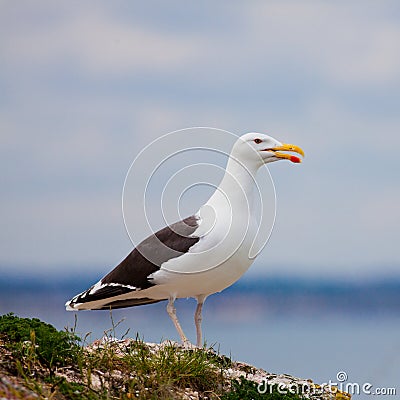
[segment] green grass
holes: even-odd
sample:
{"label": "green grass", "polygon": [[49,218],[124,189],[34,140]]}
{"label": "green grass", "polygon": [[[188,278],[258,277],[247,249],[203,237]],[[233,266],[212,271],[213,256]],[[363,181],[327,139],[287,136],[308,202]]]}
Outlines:
{"label": "green grass", "polygon": [[72,333],[64,331],[58,331],[51,325],[43,322],[36,318],[32,319],[18,317],[11,313],[0,316],[0,337],[6,338],[5,343],[7,347],[22,364],[26,369],[31,365],[39,364],[48,369],[49,374],[53,375],[55,368],[73,363],[77,361],[81,348],[79,344],[80,339]]}
{"label": "green grass", "polygon": [[112,320],[113,327],[108,332],[108,339],[85,347],[79,345],[82,341],[71,331],[58,331],[52,326],[37,319],[20,318],[12,314],[0,316],[0,373],[19,377],[23,386],[43,397],[62,400],[67,399],[77,400],[140,399],[181,399],[186,391],[197,392],[200,398],[228,400],[244,399],[299,400],[299,396],[283,396],[278,393],[262,395],[258,393],[256,384],[244,378],[232,381],[226,377],[224,370],[232,365],[232,360],[207,349],[183,349],[173,343],[164,343],[156,348],[148,345],[138,338],[123,343],[112,341],[116,326]]}
{"label": "green grass", "polygon": [[239,400],[246,399],[261,400],[265,399],[270,400],[300,400],[303,398],[294,394],[286,394],[278,392],[277,388],[270,386],[265,390],[265,394],[259,393],[257,383],[248,380],[242,377],[237,380],[233,380],[231,383],[231,389],[220,397],[221,400]]}

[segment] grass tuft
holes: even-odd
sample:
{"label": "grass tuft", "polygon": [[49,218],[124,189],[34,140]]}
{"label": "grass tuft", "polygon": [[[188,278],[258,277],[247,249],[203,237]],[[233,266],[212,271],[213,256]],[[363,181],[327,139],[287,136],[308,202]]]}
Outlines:
{"label": "grass tuft", "polygon": [[218,358],[201,349],[185,350],[173,343],[168,342],[152,347],[137,338],[135,341],[131,341],[121,350],[121,345],[112,341],[107,342],[91,351],[86,355],[84,369],[94,372],[102,377],[108,390],[115,388],[123,389],[127,397],[141,393],[142,398],[174,398],[171,393],[189,388],[200,393],[215,393],[220,392],[224,384],[223,367],[219,362]]}

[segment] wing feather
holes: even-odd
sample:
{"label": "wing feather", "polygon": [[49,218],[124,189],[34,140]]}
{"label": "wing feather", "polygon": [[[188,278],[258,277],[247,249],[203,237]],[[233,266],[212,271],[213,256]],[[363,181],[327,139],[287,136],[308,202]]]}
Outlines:
{"label": "wing feather", "polygon": [[[149,277],[150,275],[159,270],[162,264],[173,258],[178,257],[188,251],[192,246],[198,242],[200,237],[193,235],[199,225],[198,217],[193,215],[180,221],[166,227],[145,239],[118,265],[95,285],[75,297],[66,303],[67,309],[74,309],[75,304],[78,309],[80,304],[84,304],[93,302],[98,302],[93,305],[94,309],[105,309],[126,307],[157,302],[153,299],[144,298],[129,299],[110,301],[115,297],[133,292],[137,292],[148,288],[155,285]],[[100,301],[110,299],[108,303]],[[84,308],[88,309],[89,303]]]}

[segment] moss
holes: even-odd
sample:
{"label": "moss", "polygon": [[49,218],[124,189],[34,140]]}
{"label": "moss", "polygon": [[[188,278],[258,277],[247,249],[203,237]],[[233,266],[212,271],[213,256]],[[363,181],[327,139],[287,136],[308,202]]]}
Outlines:
{"label": "moss", "polygon": [[49,370],[50,374],[53,374],[54,368],[71,364],[76,362],[81,349],[78,344],[80,339],[72,333],[64,331],[59,331],[51,325],[43,322],[36,318],[32,319],[18,317],[11,313],[0,316],[0,335],[3,339],[5,345],[23,365],[32,365],[38,362]]}

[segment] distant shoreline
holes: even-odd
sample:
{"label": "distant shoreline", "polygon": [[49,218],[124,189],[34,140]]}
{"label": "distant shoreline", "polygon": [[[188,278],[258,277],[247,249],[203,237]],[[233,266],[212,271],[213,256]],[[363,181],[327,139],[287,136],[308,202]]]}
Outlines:
{"label": "distant shoreline", "polygon": [[[207,307],[221,309],[225,307],[242,309],[251,308],[257,308],[266,309],[270,313],[294,314],[305,311],[313,313],[336,313],[344,315],[358,313],[371,315],[375,314],[399,316],[400,304],[400,278],[384,278],[375,280],[371,279],[359,282],[351,281],[344,282],[330,279],[325,280],[293,277],[262,277],[258,278],[249,276],[243,278],[236,283],[219,294],[211,296],[207,299]],[[50,276],[45,279],[40,276],[3,274],[0,278],[0,302],[8,301],[12,298],[17,298],[34,296],[39,300],[43,298],[68,298],[94,283],[97,278],[91,274],[84,274],[80,277]]]}

